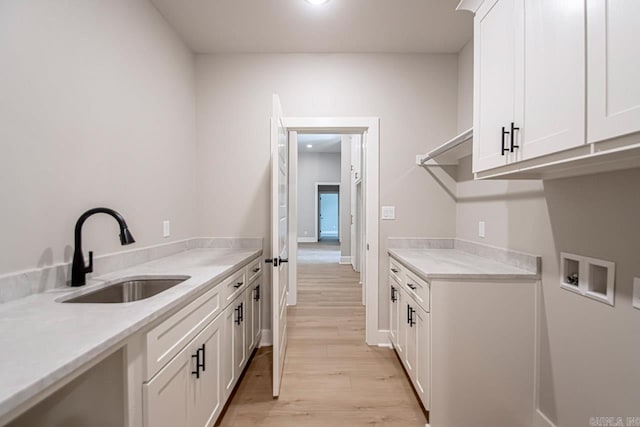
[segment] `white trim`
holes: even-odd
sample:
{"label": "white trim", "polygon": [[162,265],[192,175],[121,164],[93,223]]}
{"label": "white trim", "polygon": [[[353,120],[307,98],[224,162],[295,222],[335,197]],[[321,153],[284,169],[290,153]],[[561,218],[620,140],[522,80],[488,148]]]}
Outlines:
{"label": "white trim", "polygon": [[378,278],[379,250],[379,117],[283,117],[282,121],[286,128],[300,132],[331,133],[361,133],[363,137],[363,159],[362,172],[364,177],[363,184],[364,236],[369,249],[363,253],[362,271],[366,297],[365,315],[366,321],[366,342],[370,345],[377,345],[388,341],[388,336],[381,336],[378,327],[378,306],[379,282]]}
{"label": "white trim", "polygon": [[272,329],[263,329],[261,333],[261,339],[259,344],[258,347],[268,347],[273,345],[272,333]]}
{"label": "white trim", "polygon": [[349,256],[341,256],[339,263],[345,265],[351,265],[352,260],[351,258],[353,257]]}
{"label": "white trim", "polygon": [[534,427],[557,427],[551,420],[538,409],[537,409],[534,414],[534,424],[533,422]]}
{"label": "white trim", "polygon": [[471,13],[475,14],[478,9],[482,3],[484,1],[482,0],[461,0],[456,8],[456,11],[467,11]]}
{"label": "white trim", "polygon": [[[319,230],[319,220],[318,222],[319,214],[318,210],[319,208],[318,204],[319,192],[319,186],[339,186],[338,196],[340,205],[340,192],[341,182],[315,182],[314,185],[315,196],[314,203],[314,220],[315,228],[314,226],[315,239],[316,243],[320,239]],[[340,234],[340,208],[338,208],[338,237]]]}
{"label": "white trim", "polygon": [[297,282],[298,230],[298,217],[297,213],[298,199],[298,152],[297,131],[288,131],[287,136],[289,140],[289,153],[288,189],[289,199],[287,204],[288,208],[288,230],[289,234],[288,239],[288,253],[289,265],[288,278],[287,305],[292,306],[297,304]]}
{"label": "white trim", "polygon": [[298,237],[297,240],[298,243],[317,243],[317,239],[314,237]]}

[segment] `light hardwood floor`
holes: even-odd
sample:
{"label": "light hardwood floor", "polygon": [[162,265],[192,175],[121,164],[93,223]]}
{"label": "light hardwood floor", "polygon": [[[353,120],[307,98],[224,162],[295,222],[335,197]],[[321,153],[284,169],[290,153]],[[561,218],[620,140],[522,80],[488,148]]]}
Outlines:
{"label": "light hardwood floor", "polygon": [[298,306],[288,308],[289,338],[280,398],[274,400],[271,395],[271,348],[261,348],[255,355],[220,422],[221,426],[417,426],[424,427],[426,418],[394,352],[390,349],[367,346],[364,342],[365,309],[361,302],[361,289],[358,283],[358,275],[350,266],[319,262],[318,252],[332,249],[328,246],[305,244],[300,254],[298,290]]}

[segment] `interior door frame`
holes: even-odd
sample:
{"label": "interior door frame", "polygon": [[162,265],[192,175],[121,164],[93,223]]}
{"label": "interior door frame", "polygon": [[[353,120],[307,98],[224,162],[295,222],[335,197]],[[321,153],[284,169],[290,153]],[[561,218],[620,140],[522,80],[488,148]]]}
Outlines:
{"label": "interior door frame", "polygon": [[338,240],[341,241],[340,236],[340,191],[342,190],[340,182],[314,182],[315,196],[315,206],[314,210],[315,220],[315,238],[316,242],[320,242],[320,235],[319,208],[320,210],[319,201],[320,192],[319,187],[322,186],[338,186],[338,198],[339,202],[338,211]]}
{"label": "interior door frame", "polygon": [[[363,178],[363,239],[365,250],[362,254],[362,274],[365,290],[365,340],[368,345],[389,345],[388,331],[379,329],[379,225],[379,117],[285,117],[282,120],[285,127],[291,136],[293,131],[296,138],[298,133],[320,133],[361,134],[363,147],[363,162],[362,166]],[[290,270],[289,281],[289,290],[288,305],[295,305],[297,298],[297,288],[296,284],[297,276]],[[297,180],[297,149],[293,156],[297,143],[290,143],[290,179]],[[290,255],[297,252],[297,230],[290,226],[289,247]],[[293,209],[290,203],[290,224],[297,223],[297,209]],[[295,183],[289,187],[293,193],[298,189]]]}

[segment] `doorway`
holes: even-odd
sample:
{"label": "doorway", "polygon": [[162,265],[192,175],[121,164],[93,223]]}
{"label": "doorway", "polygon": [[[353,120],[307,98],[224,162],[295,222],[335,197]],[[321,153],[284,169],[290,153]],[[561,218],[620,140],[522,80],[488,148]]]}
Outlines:
{"label": "doorway", "polygon": [[[363,117],[304,118],[284,117],[282,122],[289,135],[290,161],[289,202],[292,209],[298,202],[298,182],[294,177],[298,177],[298,149],[305,146],[298,144],[298,136],[310,134],[321,135],[335,134],[357,136],[360,141],[356,144],[359,161],[356,165],[357,171],[352,170],[348,181],[352,185],[346,185],[352,195],[340,198],[340,205],[348,208],[357,203],[361,203],[361,209],[354,215],[342,215],[342,225],[339,234],[343,239],[346,235],[349,240],[352,235],[358,235],[360,241],[353,244],[351,257],[341,257],[340,264],[348,264],[360,271],[359,289],[362,294],[361,303],[364,302],[365,316],[365,332],[364,341],[370,345],[386,345],[388,341],[387,332],[378,328],[379,287],[378,283],[379,229],[379,118]],[[289,213],[288,245],[290,249],[289,254],[289,282],[287,300],[289,306],[297,304],[297,248],[299,243],[318,242],[310,233],[299,233],[298,213],[291,209]],[[312,233],[316,234],[317,226]],[[351,183],[351,177],[356,179]]]}
{"label": "doorway", "polygon": [[327,185],[316,183],[316,190],[317,194],[316,203],[316,216],[318,241],[340,241],[340,185]]}

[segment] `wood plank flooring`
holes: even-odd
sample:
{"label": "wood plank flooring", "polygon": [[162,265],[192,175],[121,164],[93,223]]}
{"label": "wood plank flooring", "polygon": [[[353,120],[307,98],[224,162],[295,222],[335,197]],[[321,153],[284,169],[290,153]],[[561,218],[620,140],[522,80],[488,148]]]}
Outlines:
{"label": "wood plank flooring", "polygon": [[288,308],[289,338],[280,398],[273,399],[271,393],[271,347],[259,349],[253,358],[225,413],[219,422],[220,426],[310,426],[425,426],[426,418],[394,352],[389,349],[367,346],[364,342],[365,310],[361,302],[361,290],[357,275],[350,266],[322,262],[322,251],[336,250],[326,245],[301,244],[298,289],[298,306]]}

